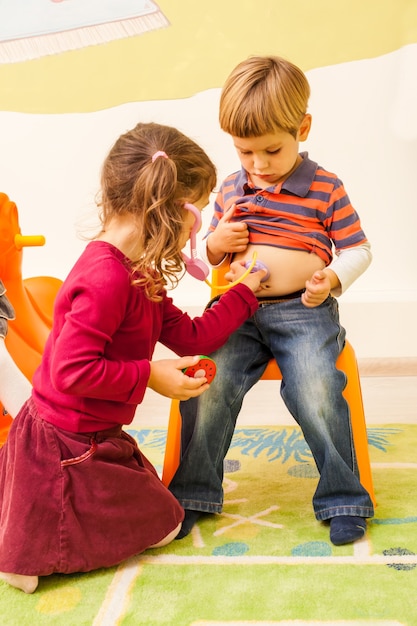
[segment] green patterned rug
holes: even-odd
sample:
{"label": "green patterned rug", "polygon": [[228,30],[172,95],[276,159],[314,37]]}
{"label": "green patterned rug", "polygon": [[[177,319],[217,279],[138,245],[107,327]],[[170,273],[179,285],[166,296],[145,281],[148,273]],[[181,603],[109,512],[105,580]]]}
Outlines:
{"label": "green patterned rug", "polygon": [[[417,588],[417,425],[390,425],[368,428],[368,434],[377,503],[376,516],[369,526],[367,538],[353,545],[336,547],[330,543],[328,526],[315,520],[310,503],[318,476],[298,427],[241,428],[236,431],[226,463],[224,512],[220,515],[204,517],[189,536],[162,549],[150,551],[114,568],[81,575],[47,577],[42,579],[35,594],[29,597],[0,581],[0,622],[2,626],[51,625],[135,626],[139,625],[202,626],[272,625],[289,626],[325,625],[356,626],[417,626],[415,595]],[[152,462],[161,471],[166,432],[162,429],[130,431]]]}

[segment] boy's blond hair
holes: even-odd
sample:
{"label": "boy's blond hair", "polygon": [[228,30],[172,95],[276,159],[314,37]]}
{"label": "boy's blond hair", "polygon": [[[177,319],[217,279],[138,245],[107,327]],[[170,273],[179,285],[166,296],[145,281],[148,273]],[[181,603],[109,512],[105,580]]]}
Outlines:
{"label": "boy's blond hair", "polygon": [[310,86],[304,73],[296,66],[290,62],[278,56],[253,56],[237,65],[226,80],[220,98],[219,120],[221,128],[230,135],[243,138],[250,137],[257,137],[278,131],[285,131],[295,136],[306,113],[310,94]]}

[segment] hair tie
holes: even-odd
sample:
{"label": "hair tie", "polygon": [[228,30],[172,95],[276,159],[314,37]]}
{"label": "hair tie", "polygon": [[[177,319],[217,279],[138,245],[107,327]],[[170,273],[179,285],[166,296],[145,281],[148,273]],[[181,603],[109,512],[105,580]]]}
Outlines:
{"label": "hair tie", "polygon": [[154,153],[152,157],[152,163],[154,163],[157,158],[162,157],[166,159],[168,159],[169,158],[167,154],[163,151],[158,151]]}

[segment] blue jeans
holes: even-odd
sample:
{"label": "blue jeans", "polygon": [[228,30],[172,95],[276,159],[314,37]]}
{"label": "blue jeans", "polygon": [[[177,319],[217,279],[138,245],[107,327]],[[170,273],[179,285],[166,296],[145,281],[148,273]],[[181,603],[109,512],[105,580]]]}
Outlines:
{"label": "blue jeans", "polygon": [[182,437],[182,456],[180,465],[169,487],[184,508],[211,513],[221,512],[223,501],[223,462],[229,448],[244,396],[261,377],[271,356],[276,359],[282,373],[281,394],[287,408],[300,426],[314,458],[320,476],[313,500],[313,507],[317,520],[323,520],[342,515],[359,516],[365,518],[373,516],[373,506],[369,494],[360,483],[352,435],[349,408],[342,394],[346,384],[346,376],[334,366],[344,345],[345,331],[340,325],[337,300],[330,296],[325,302],[314,308],[306,308],[298,298],[274,304],[265,304],[230,337],[224,346],[211,355],[217,366],[217,373],[208,391],[197,398],[181,403],[180,408],[183,422]]}

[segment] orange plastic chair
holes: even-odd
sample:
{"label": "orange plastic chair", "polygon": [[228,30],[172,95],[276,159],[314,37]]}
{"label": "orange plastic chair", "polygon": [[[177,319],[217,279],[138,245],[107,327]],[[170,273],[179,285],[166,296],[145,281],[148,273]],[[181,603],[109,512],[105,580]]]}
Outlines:
{"label": "orange plastic chair", "polygon": [[[350,407],[352,430],[361,483],[368,492],[375,506],[375,497],[371,469],[360,379],[355,353],[350,343],[346,341],[345,346],[337,361],[337,367],[346,374],[347,380],[344,396]],[[181,449],[181,418],[178,400],[172,400],[170,410],[162,478],[163,483],[168,486],[172,479],[179,464]],[[282,376],[276,361],[272,358],[260,380],[281,380]],[[220,268],[212,270],[212,285],[221,285],[225,284],[224,277],[227,268]],[[212,297],[217,296],[216,287],[212,286]]]}
{"label": "orange plastic chair", "polygon": [[[52,317],[54,301],[58,290],[62,284],[61,280],[53,277],[45,276],[23,279],[21,270],[23,253],[22,248],[28,246],[42,246],[45,242],[43,235],[23,236],[20,229],[16,204],[10,200],[6,194],[0,192],[0,277],[7,291],[7,296],[15,309],[16,319],[9,322],[9,328],[5,343],[10,354],[21,371],[31,382],[34,372],[40,363],[45,343],[52,326]],[[12,420],[0,403],[0,446],[5,440]]]}

